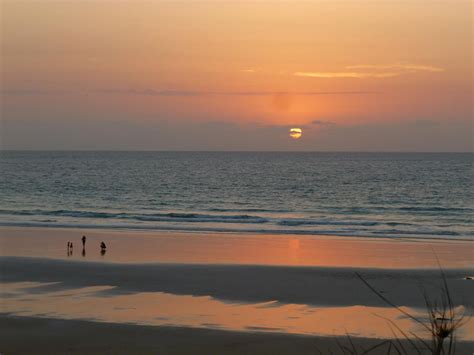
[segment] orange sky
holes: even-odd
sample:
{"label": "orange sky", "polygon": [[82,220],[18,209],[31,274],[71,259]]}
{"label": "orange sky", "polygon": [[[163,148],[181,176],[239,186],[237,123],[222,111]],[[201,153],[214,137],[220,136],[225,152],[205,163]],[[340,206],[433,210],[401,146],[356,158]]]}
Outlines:
{"label": "orange sky", "polygon": [[[143,149],[227,149],[216,141],[215,146],[160,145],[150,138],[146,146],[139,145],[141,128],[151,127],[162,133],[165,125],[177,139],[194,133],[185,128],[195,125],[223,123],[237,127],[242,137],[229,149],[243,149],[250,131],[261,130],[250,142],[255,149],[277,149],[397,150],[397,140],[385,148],[374,143],[363,146],[339,145],[349,134],[355,142],[362,139],[359,127],[367,127],[377,135],[377,127],[388,132],[390,127],[413,134],[410,140],[414,150],[472,150],[470,135],[458,136],[472,128],[472,3],[468,1],[224,1],[126,1],[90,0],[86,1],[2,0],[2,88],[3,146],[10,148],[80,148],[80,141],[90,139],[93,148]],[[112,136],[136,134],[137,140],[122,141],[108,137],[76,137],[79,146],[68,146],[42,132],[56,126],[59,135],[83,130],[87,127],[117,126],[118,121],[123,127]],[[287,127],[302,126],[306,133],[296,146],[288,146]],[[420,137],[419,122],[430,127],[429,137]],[[225,132],[213,129],[208,138],[225,136]],[[416,145],[422,140],[429,140],[429,146]],[[406,144],[401,136],[398,145],[401,150]],[[318,146],[324,134],[325,146]]]}

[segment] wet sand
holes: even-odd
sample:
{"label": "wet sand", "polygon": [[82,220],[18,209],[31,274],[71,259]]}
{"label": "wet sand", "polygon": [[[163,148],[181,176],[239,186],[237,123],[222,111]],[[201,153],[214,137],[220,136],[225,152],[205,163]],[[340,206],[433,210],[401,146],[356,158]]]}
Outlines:
{"label": "wet sand", "polygon": [[[281,265],[375,268],[410,268],[415,269],[438,268],[435,252],[443,268],[474,268],[474,242],[438,240],[373,238],[321,236],[238,234],[224,233],[189,233],[118,230],[67,229],[53,228],[24,228],[0,227],[0,256],[21,256],[90,261],[129,263],[161,263]],[[84,233],[87,237],[86,254],[82,257],[82,245],[80,239]],[[108,245],[108,252],[101,256],[99,245],[102,240]],[[74,245],[72,256],[67,256],[66,243],[71,240]]]}
{"label": "wet sand", "polygon": [[[361,282],[356,273],[360,274],[376,288],[388,295],[401,306],[421,308],[425,305],[421,287],[429,294],[436,294],[442,284],[439,270],[350,268],[242,265],[156,263],[150,264],[128,264],[72,261],[41,258],[9,257],[0,257],[2,274],[1,278],[2,282],[23,282],[30,281],[53,284],[36,288],[36,292],[40,292],[94,286],[113,286],[113,288],[103,292],[111,295],[125,293],[150,292],[161,292],[178,295],[208,296],[231,302],[271,302],[306,304],[320,306],[343,306],[362,305],[378,307],[387,306]],[[473,272],[468,269],[450,269],[445,271],[448,284],[453,295],[455,305],[463,305],[468,308],[474,308],[474,281],[463,279]]]}
{"label": "wet sand", "polygon": [[[15,317],[0,315],[0,343],[2,353],[9,354],[149,354],[200,354],[204,355],[239,354],[279,355],[302,354],[343,354],[336,342],[344,346],[352,347],[347,339],[341,338],[300,336],[270,333],[230,332],[226,331],[177,327],[157,327],[123,324],[103,323],[75,320],[42,319],[25,317]],[[357,350],[367,349],[381,343],[381,340],[358,338],[353,340]],[[474,343],[458,342],[456,354],[471,355],[474,350]],[[387,354],[388,345],[384,345],[369,354]],[[412,351],[409,344],[403,340],[403,344],[408,351]]]}

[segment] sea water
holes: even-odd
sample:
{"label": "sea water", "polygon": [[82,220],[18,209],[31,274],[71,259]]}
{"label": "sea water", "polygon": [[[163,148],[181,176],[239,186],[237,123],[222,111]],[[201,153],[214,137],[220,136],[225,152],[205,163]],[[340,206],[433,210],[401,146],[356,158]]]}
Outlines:
{"label": "sea water", "polygon": [[163,230],[202,232],[222,232],[361,236],[365,237],[473,239],[473,154],[452,153],[294,153],[262,152],[21,152],[1,151],[0,156],[0,225],[17,226],[31,226]]}

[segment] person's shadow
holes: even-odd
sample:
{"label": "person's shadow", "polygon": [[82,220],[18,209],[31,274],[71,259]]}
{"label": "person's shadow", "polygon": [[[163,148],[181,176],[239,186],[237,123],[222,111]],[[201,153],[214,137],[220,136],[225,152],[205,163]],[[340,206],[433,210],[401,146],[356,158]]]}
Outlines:
{"label": "person's shadow", "polygon": [[84,247],[82,250],[82,257],[86,257],[86,251]]}
{"label": "person's shadow", "polygon": [[106,254],[106,249],[101,249],[100,253],[102,257],[103,256]]}

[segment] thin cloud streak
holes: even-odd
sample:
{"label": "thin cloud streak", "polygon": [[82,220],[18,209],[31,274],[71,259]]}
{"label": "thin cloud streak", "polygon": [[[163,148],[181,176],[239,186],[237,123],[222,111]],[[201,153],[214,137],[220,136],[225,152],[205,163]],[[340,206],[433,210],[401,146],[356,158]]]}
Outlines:
{"label": "thin cloud streak", "polygon": [[169,96],[183,97],[196,96],[264,96],[287,95],[314,96],[312,95],[355,95],[376,94],[380,94],[380,92],[374,91],[343,91],[299,92],[283,92],[261,91],[244,91],[240,92],[228,91],[192,91],[170,90],[160,90],[148,89],[144,90],[128,89],[122,90],[112,89],[110,90],[99,90],[95,92],[99,93],[129,95]]}
{"label": "thin cloud streak", "polygon": [[295,72],[294,75],[301,77],[324,78],[380,78],[395,77],[400,75],[400,73],[393,72],[381,73],[373,73],[351,72]]}
{"label": "thin cloud streak", "polygon": [[403,70],[409,72],[417,72],[421,71],[436,72],[442,72],[445,70],[439,67],[428,65],[403,64],[379,65],[367,65],[357,65],[347,66],[346,69],[361,69],[384,70]]}
{"label": "thin cloud streak", "polygon": [[286,96],[305,96],[328,95],[366,95],[379,94],[382,92],[374,91],[349,91],[293,92],[251,91],[245,92],[205,91],[168,90],[163,90],[145,89],[141,90],[135,89],[116,89],[90,90],[80,90],[76,91],[72,90],[52,90],[30,89],[16,89],[12,90],[9,89],[5,90],[0,90],[0,96],[25,96],[48,95],[82,95],[95,94],[118,95],[143,96],[174,97],[191,97],[214,96]]}
{"label": "thin cloud streak", "polygon": [[311,123],[312,125],[325,126],[329,126],[336,125],[336,123],[332,121],[315,120],[314,119]]}
{"label": "thin cloud streak", "polygon": [[38,95],[44,95],[61,93],[63,92],[48,90],[28,89],[8,89],[4,90],[0,90],[0,95],[17,96]]}
{"label": "thin cloud streak", "polygon": [[317,78],[356,78],[360,79],[369,78],[386,78],[397,77],[401,75],[422,72],[428,72],[435,73],[444,72],[443,68],[430,65],[404,64],[396,63],[398,64],[380,65],[367,64],[346,66],[347,71],[335,72],[295,72],[293,76]]}

